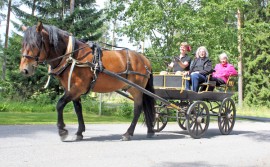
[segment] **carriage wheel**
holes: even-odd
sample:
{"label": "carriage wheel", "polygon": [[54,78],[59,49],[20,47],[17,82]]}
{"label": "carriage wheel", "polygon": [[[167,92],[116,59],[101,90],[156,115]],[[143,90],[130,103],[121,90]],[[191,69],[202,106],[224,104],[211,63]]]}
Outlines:
{"label": "carriage wheel", "polygon": [[186,117],[185,113],[181,112],[177,112],[177,122],[180,128],[184,130],[187,130],[185,122],[186,121]]}
{"label": "carriage wheel", "polygon": [[168,109],[164,106],[156,106],[155,109],[155,113],[156,111],[155,115],[154,130],[155,132],[159,132],[163,130],[167,124],[168,120]]}
{"label": "carriage wheel", "polygon": [[218,124],[220,131],[223,135],[229,135],[232,130],[234,126],[235,122],[236,113],[236,109],[234,101],[230,98],[225,98],[222,102],[221,107],[220,105],[218,120]]}
{"label": "carriage wheel", "polygon": [[206,132],[208,128],[210,119],[209,110],[206,104],[202,101],[198,101],[194,103],[189,107],[186,118],[186,126],[190,136],[196,139],[201,138]]}

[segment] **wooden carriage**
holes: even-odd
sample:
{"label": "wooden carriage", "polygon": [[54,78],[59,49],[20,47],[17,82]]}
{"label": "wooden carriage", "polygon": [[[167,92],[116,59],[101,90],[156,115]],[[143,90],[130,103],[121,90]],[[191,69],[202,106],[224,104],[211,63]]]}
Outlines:
{"label": "wooden carriage", "polygon": [[[169,119],[176,119],[180,127],[184,130],[188,130],[189,134],[194,138],[201,138],[206,132],[208,128],[210,120],[210,116],[214,116],[218,117],[218,126],[221,133],[226,135],[230,133],[234,127],[236,112],[235,102],[231,98],[234,92],[227,92],[230,83],[232,82],[228,81],[226,85],[222,85],[223,91],[204,91],[196,92],[185,89],[185,82],[190,78],[183,75],[176,75],[173,73],[164,73],[162,74],[154,74],[154,82],[155,94],[162,98],[166,99],[171,103],[178,107],[167,105],[162,102],[158,103],[155,107],[156,109],[155,130],[158,132],[162,131],[166,126]],[[206,82],[201,85],[208,86],[214,85],[216,84]]]}

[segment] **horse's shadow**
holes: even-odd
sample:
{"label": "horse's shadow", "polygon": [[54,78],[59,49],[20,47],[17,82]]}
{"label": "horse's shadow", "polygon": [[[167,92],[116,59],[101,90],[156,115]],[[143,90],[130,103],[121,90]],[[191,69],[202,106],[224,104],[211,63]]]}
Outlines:
{"label": "horse's shadow", "polygon": [[[132,141],[136,141],[159,140],[178,140],[186,138],[188,138],[192,139],[187,131],[181,130],[183,131],[164,131],[157,133],[151,138],[147,138],[145,134],[134,134],[131,138]],[[255,140],[266,141],[270,139],[270,132],[263,135],[258,132],[248,131],[233,131],[228,135],[231,136],[237,136],[239,135],[251,138]],[[85,136],[83,140],[82,139],[83,142],[96,141],[100,142],[117,141],[121,141],[122,135],[120,134],[107,134],[109,135],[91,136]],[[222,135],[219,130],[220,129],[208,129],[206,133],[201,139],[210,139],[219,137]],[[222,136],[226,137],[226,134]],[[67,141],[70,142],[75,142],[73,141]]]}
{"label": "horse's shadow", "polygon": [[[150,140],[170,140],[181,139],[185,138],[185,135],[178,134],[172,133],[156,133],[153,137],[149,138],[146,137],[146,134],[133,134],[135,135],[131,137],[132,142],[133,141],[137,141]],[[110,134],[108,135],[103,135],[99,136],[89,137],[86,136],[83,140],[84,141],[97,141],[101,142],[108,141],[121,141],[122,135],[120,134]]]}
{"label": "horse's shadow", "polygon": [[[205,134],[201,139],[214,139],[223,136],[223,137],[230,136],[241,136],[249,138],[256,141],[269,141],[270,139],[270,131],[258,131],[234,130],[228,135],[222,135],[218,128],[209,128]],[[177,130],[172,131],[164,129],[163,131],[155,133],[155,134],[152,138],[148,138],[146,137],[146,133],[137,133],[135,132],[134,136],[131,137],[132,142],[133,141],[162,140],[178,140],[188,138],[192,139],[187,130],[183,130],[175,131]],[[121,141],[122,135],[117,133],[111,134],[106,134],[102,133],[104,134],[97,134],[93,136],[88,134],[84,134],[84,138],[82,141],[86,142],[91,141],[105,142],[112,141]],[[67,141],[70,142],[75,142],[73,141]]]}
{"label": "horse's shadow", "polygon": [[[186,137],[187,136],[182,134],[171,132],[162,132],[158,133],[154,133],[156,134],[152,137],[150,138],[147,138],[146,132],[145,134],[141,133],[137,134],[135,132],[134,136],[131,137],[131,141],[135,141],[160,140],[171,140],[182,139]],[[83,140],[79,141],[82,142],[96,141],[99,142],[110,142],[114,141],[114,142],[118,141],[122,141],[122,134],[107,134],[109,135],[104,135],[94,136],[84,135],[84,136]],[[68,140],[64,142],[77,142],[74,140]]]}

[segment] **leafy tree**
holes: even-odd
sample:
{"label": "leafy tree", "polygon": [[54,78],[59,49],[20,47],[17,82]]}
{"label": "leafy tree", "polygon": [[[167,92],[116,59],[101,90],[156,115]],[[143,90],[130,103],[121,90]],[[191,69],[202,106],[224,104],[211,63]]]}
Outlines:
{"label": "leafy tree", "polygon": [[[69,1],[63,1],[41,0],[43,1],[38,0],[34,1],[30,0],[22,0],[21,2],[26,5],[30,8],[34,7],[36,11],[36,15],[29,14],[19,9],[18,6],[13,6],[14,12],[22,19],[20,19],[24,25],[33,25],[37,23],[37,20],[39,20],[46,24],[54,25],[71,33],[78,38],[85,38],[88,40],[95,40],[99,39],[102,35],[101,28],[103,25],[102,10],[98,11],[95,7],[95,0],[85,0],[75,1],[74,6],[74,11],[70,13],[70,6]],[[35,6],[33,2],[36,2]]]}
{"label": "leafy tree", "polygon": [[[74,8],[74,12],[70,15],[70,7],[68,1],[36,0],[23,0],[18,4],[13,4],[12,10],[24,25],[31,26],[36,24],[38,19],[44,23],[53,25],[70,32],[78,38],[85,38],[89,40],[96,40],[100,38],[102,34],[100,28],[103,26],[102,11],[97,11],[94,4],[95,0],[85,0],[75,1]],[[12,98],[22,98],[26,99],[35,97],[40,94],[44,93],[50,95],[52,100],[59,94],[62,92],[57,81],[51,78],[49,89],[45,90],[43,87],[47,80],[47,66],[40,66],[36,71],[35,75],[29,78],[26,78],[19,73],[18,66],[20,59],[20,53],[22,37],[14,33],[10,40],[8,49],[6,50],[8,59],[7,72],[7,82],[1,82],[0,85],[5,88],[5,95]],[[31,14],[19,9],[20,5],[25,5],[32,9]],[[20,25],[14,23],[14,24],[20,31]]]}
{"label": "leafy tree", "polygon": [[265,0],[189,0],[185,1],[169,0],[171,1],[159,0],[150,1],[144,0],[125,1],[113,0],[108,11],[109,19],[113,19],[123,21],[123,25],[119,32],[128,36],[131,40],[138,41],[142,41],[145,39],[150,39],[152,45],[146,51],[146,55],[151,59],[155,70],[160,71],[163,61],[169,61],[170,57],[166,60],[166,56],[173,56],[178,53],[178,49],[177,42],[186,41],[190,43],[195,51],[198,46],[203,45],[207,47],[214,64],[218,61],[218,54],[225,52],[229,54],[231,63],[236,65],[238,61],[237,21],[236,14],[238,9],[242,10],[244,14],[245,23],[243,31],[243,40],[244,44],[243,48],[244,54],[244,97],[247,104],[252,105],[265,105],[270,106],[269,101],[270,94],[269,83],[269,63],[270,59],[269,52],[269,18],[270,13],[269,6],[269,1]]}
{"label": "leafy tree", "polygon": [[158,64],[163,60],[170,61],[171,57],[179,53],[179,42],[186,41],[192,45],[194,53],[199,46],[204,45],[208,48],[212,59],[217,60],[217,55],[225,51],[236,59],[237,51],[237,32],[236,19],[235,15],[238,7],[245,2],[241,0],[199,0],[189,0],[185,1],[173,0],[168,1],[160,0],[149,1],[145,0],[123,1],[117,0],[111,1],[111,5],[107,10],[109,18],[123,21],[123,25],[119,32],[126,35],[133,41],[142,41],[147,38],[151,43],[151,47],[147,49],[147,56],[150,57],[156,69],[160,70],[160,66]]}
{"label": "leafy tree", "polygon": [[244,13],[246,18],[243,32],[244,38],[244,72],[245,70],[244,77],[244,90],[245,88],[244,97],[245,101],[248,105],[265,106],[270,107],[270,71],[269,65],[270,61],[270,53],[269,49],[270,43],[270,31],[269,33],[270,25],[270,5],[268,1],[264,0],[250,0],[250,4],[246,6]]}

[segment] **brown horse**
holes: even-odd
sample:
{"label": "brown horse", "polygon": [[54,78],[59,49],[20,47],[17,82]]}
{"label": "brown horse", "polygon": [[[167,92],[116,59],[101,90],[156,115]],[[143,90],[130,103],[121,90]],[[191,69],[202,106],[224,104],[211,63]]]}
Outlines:
{"label": "brown horse", "polygon": [[[50,71],[53,76],[59,80],[64,89],[65,93],[59,100],[56,107],[58,114],[57,126],[61,140],[65,140],[68,135],[68,131],[64,127],[63,110],[67,103],[72,101],[78,118],[78,129],[76,133],[76,140],[84,139],[82,134],[85,130],[85,126],[83,118],[81,100],[80,96],[88,92],[89,88],[92,91],[102,93],[112,92],[118,90],[125,90],[130,93],[134,101],[134,116],[130,126],[129,127],[122,137],[123,140],[129,140],[133,135],[137,122],[142,110],[144,111],[145,119],[147,127],[147,137],[152,137],[154,134],[153,126],[154,118],[154,106],[155,100],[151,97],[143,93],[137,89],[122,81],[106,74],[101,70],[85,65],[92,62],[96,59],[94,49],[88,45],[80,41],[75,39],[73,44],[74,48],[71,52],[71,54],[66,54],[69,49],[67,48],[69,41],[69,33],[54,26],[40,24],[27,28],[25,28],[22,46],[22,56],[20,66],[20,70],[24,75],[29,76],[33,75],[36,68],[40,63],[46,62],[51,66]],[[144,88],[153,93],[153,77],[151,73],[151,66],[149,60],[144,56],[131,50],[116,50],[112,51],[102,50],[100,57],[102,67],[108,71],[113,72]],[[76,64],[73,70],[71,69],[73,64],[69,63],[69,60],[75,60]],[[71,72],[71,77],[68,76]],[[70,78],[70,84],[68,81]],[[94,79],[95,83],[92,82]]]}

